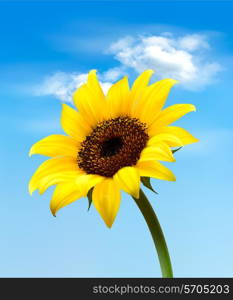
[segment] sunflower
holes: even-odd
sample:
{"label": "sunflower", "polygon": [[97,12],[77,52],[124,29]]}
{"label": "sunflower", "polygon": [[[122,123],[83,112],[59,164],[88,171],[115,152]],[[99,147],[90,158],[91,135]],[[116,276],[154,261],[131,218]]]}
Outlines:
{"label": "sunflower", "polygon": [[176,104],[163,109],[166,100],[170,90],[178,81],[171,79],[164,79],[149,85],[149,80],[154,71],[148,70],[142,73],[135,81],[130,89],[127,76],[120,80],[111,86],[106,96],[103,92],[96,75],[96,70],[91,70],[88,75],[87,82],[77,89],[73,97],[76,110],[66,104],[62,104],[61,124],[64,131],[67,135],[51,135],[34,144],[30,150],[30,154],[41,154],[51,158],[42,163],[31,178],[28,191],[32,194],[37,188],[40,194],[44,193],[49,186],[56,185],[50,204],[51,211],[54,216],[58,210],[82,197],[88,196],[108,227],[112,226],[120,206],[121,196],[121,191],[126,192],[138,200],[141,180],[150,177],[163,180],[175,181],[175,177],[171,171],[160,162],[175,162],[172,147],[179,147],[199,141],[183,128],[169,125],[184,115],[195,110],[195,106],[191,104]]}

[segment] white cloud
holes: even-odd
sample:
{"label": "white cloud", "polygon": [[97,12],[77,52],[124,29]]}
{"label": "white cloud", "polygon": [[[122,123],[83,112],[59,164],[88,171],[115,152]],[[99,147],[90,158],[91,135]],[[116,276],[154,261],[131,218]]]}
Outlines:
{"label": "white cloud", "polygon": [[121,68],[112,68],[108,70],[101,75],[102,80],[110,81],[113,82],[115,81],[125,74],[123,69]]}
{"label": "white cloud", "polygon": [[200,48],[209,49],[210,47],[207,41],[206,36],[197,34],[194,34],[190,35],[186,35],[178,39],[178,41],[177,41],[179,46],[182,49],[190,51],[194,51],[200,49]]}
{"label": "white cloud", "polygon": [[[36,96],[52,96],[62,101],[67,102],[72,102],[72,96],[75,90],[87,81],[87,73],[76,73],[60,72],[56,72],[51,75],[45,77],[41,84],[34,87],[33,91]],[[101,85],[105,93],[107,92],[112,83],[107,80],[115,74],[111,74],[111,70],[109,70],[103,77],[106,81],[101,81]]]}
{"label": "white cloud", "polygon": [[34,90],[35,95],[40,96],[45,96],[49,95],[53,96],[58,99],[67,102],[65,101],[70,101],[73,91],[83,83],[86,81],[87,75],[87,74],[68,73],[62,72],[57,72],[49,76],[45,77],[41,84],[35,87]]}
{"label": "white cloud", "polygon": [[217,73],[221,70],[221,66],[216,61],[208,61],[207,57],[210,47],[206,36],[198,34],[186,35],[179,37],[175,37],[170,33],[166,32],[165,34],[159,35],[132,37],[125,37],[112,44],[109,49],[109,53],[113,54],[115,58],[119,61],[124,68],[132,69],[138,73],[139,73],[146,69],[154,69],[158,77],[161,78],[171,77],[180,81],[183,87],[189,89],[199,89],[213,82]]}
{"label": "white cloud", "polygon": [[[125,75],[130,74],[135,76],[146,69],[154,69],[158,79],[171,77],[180,81],[180,86],[186,89],[198,90],[214,82],[217,74],[222,68],[219,63],[210,59],[210,52],[211,48],[208,39],[207,35],[201,34],[188,34],[179,36],[175,36],[170,32],[164,32],[161,34],[156,34],[148,36],[130,36],[122,38],[111,44],[107,50],[107,54],[111,54],[120,63],[118,67],[111,68],[99,74],[98,75],[105,94],[114,81]],[[86,82],[87,77],[87,73],[67,72],[55,72],[49,76],[45,77],[40,84],[33,88],[34,94],[38,96],[46,96],[50,95],[62,101],[71,102],[73,92],[81,85]]]}

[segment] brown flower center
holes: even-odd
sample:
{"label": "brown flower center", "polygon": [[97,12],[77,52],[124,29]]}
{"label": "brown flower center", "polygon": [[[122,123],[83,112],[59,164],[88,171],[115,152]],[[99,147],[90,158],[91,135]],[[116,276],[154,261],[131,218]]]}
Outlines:
{"label": "brown flower center", "polygon": [[127,166],[132,166],[136,164],[142,151],[146,145],[148,138],[149,138],[146,132],[146,124],[142,123],[137,118],[123,117],[116,118],[104,121],[98,124],[89,136],[82,142],[78,155],[78,163],[79,167],[89,174],[96,174],[107,177],[111,177],[120,169]]}

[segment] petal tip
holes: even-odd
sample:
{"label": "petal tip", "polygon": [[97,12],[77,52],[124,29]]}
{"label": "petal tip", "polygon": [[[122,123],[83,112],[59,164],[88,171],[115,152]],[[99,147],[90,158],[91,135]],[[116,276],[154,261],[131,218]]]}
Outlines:
{"label": "petal tip", "polygon": [[180,84],[180,81],[174,79],[170,79],[171,87],[172,87],[177,84]]}
{"label": "petal tip", "polygon": [[146,70],[142,73],[147,74],[151,79],[152,76],[155,72],[153,69],[148,69]]}
{"label": "petal tip", "polygon": [[32,187],[30,183],[29,182],[28,191],[30,195],[31,197],[32,195],[35,190],[36,189]]}
{"label": "petal tip", "polygon": [[137,199],[139,199],[140,189],[140,181],[139,184],[138,188],[134,190],[131,194],[131,195]]}
{"label": "petal tip", "polygon": [[134,194],[133,193],[133,197],[136,197],[134,198],[139,199],[139,192]]}
{"label": "petal tip", "polygon": [[62,107],[62,109],[66,109],[68,106],[67,104],[63,103],[61,103]]}
{"label": "petal tip", "polygon": [[109,229],[111,229],[113,225],[116,218],[116,216],[114,217],[101,218],[103,219],[105,224],[108,228]]}
{"label": "petal tip", "polygon": [[176,178],[174,174],[171,179],[171,181],[176,182]]}
{"label": "petal tip", "polygon": [[95,69],[93,69],[89,71],[87,81],[87,85],[90,83],[94,80],[98,80],[97,77],[97,70]]}
{"label": "petal tip", "polygon": [[113,222],[105,222],[106,225],[108,229],[111,229],[112,228]]}
{"label": "petal tip", "polygon": [[95,69],[93,69],[89,71],[90,76],[92,74],[96,74],[97,72],[97,70]]}
{"label": "petal tip", "polygon": [[196,112],[196,106],[195,105],[191,105],[193,106],[193,111]]}
{"label": "petal tip", "polygon": [[57,212],[56,208],[51,205],[50,206],[50,210],[53,216],[56,217],[56,212]]}
{"label": "petal tip", "polygon": [[154,74],[156,72],[152,69],[148,69],[144,72],[147,72],[151,74]]}
{"label": "petal tip", "polygon": [[32,146],[31,147],[28,154],[29,156],[30,157],[35,154],[36,154],[35,148],[34,145]]}
{"label": "petal tip", "polygon": [[31,148],[28,154],[30,158],[33,154],[34,154],[33,149],[34,148]]}

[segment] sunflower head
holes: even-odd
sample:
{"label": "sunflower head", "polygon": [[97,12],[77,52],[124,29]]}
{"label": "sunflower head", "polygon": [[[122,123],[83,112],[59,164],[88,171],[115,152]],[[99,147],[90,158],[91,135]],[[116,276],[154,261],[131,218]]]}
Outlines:
{"label": "sunflower head", "polygon": [[134,166],[139,159],[142,151],[146,146],[147,141],[149,137],[146,131],[146,124],[141,123],[138,119],[127,117],[129,116],[121,116],[119,117],[100,122],[93,130],[90,135],[88,135],[82,143],[78,155],[78,166],[88,174],[97,174],[106,177],[113,177],[116,172],[126,166]]}
{"label": "sunflower head", "polygon": [[166,100],[171,88],[177,81],[170,79],[165,79],[149,85],[149,81],[153,72],[149,70],[145,71],[138,77],[130,88],[126,77],[113,84],[105,96],[96,76],[96,70],[89,71],[88,80],[73,94],[75,109],[63,103],[62,109],[61,124],[66,135],[51,135],[34,144],[30,150],[30,154],[40,154],[51,157],[38,168],[30,180],[29,187],[30,194],[37,189],[42,194],[50,185],[56,185],[50,204],[51,211],[55,215],[59,209],[79,199],[88,195],[108,227],[112,226],[120,205],[121,190],[137,198],[139,198],[140,182],[145,183],[143,179],[151,177],[164,180],[175,181],[175,177],[169,169],[162,165],[160,161],[175,162],[172,151],[172,147],[180,147],[197,141],[198,140],[183,128],[169,125],[190,111],[195,111],[193,104],[176,104],[163,109]]}

